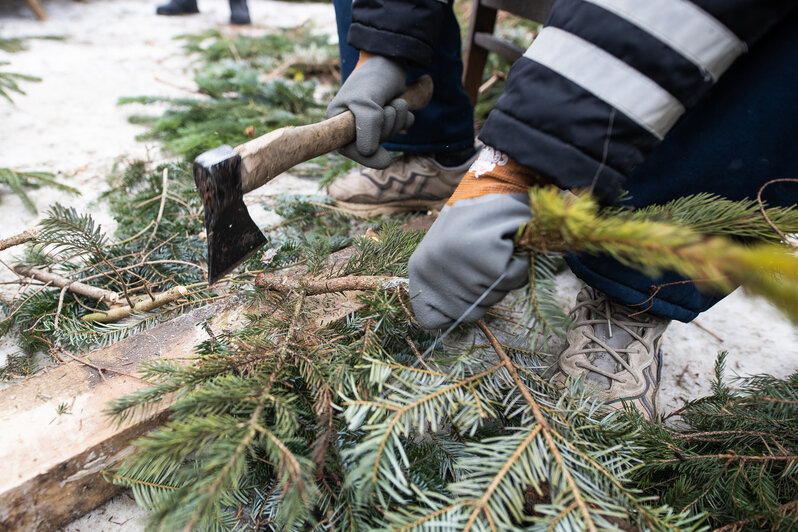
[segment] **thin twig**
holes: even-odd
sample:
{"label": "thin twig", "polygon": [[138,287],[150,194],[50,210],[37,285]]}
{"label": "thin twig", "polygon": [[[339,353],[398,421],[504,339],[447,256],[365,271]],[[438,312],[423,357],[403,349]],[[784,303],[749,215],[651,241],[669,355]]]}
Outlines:
{"label": "thin twig", "polygon": [[159,210],[154,225],[153,229],[143,249],[147,249],[155,236],[156,236],[157,231],[164,212],[168,189],[168,167],[163,169],[162,180],[162,191],[160,201]]}
{"label": "thin twig", "polygon": [[147,312],[173,302],[187,295],[188,291],[186,287],[182,286],[176,286],[163,293],[159,294],[150,300],[139,301],[133,305],[129,305],[82,316],[82,320],[86,322],[99,323],[107,323],[114,322],[140,312]]}
{"label": "thin twig", "polygon": [[725,454],[699,455],[692,455],[671,459],[666,459],[652,460],[653,463],[676,463],[696,460],[709,459],[714,459],[731,461],[738,460],[756,462],[789,461],[794,461],[798,460],[798,455],[771,455],[767,456],[749,455],[739,455],[735,453],[727,453]]}
{"label": "thin twig", "polygon": [[53,285],[60,288],[67,288],[69,291],[90,297],[99,301],[103,301],[109,304],[113,304],[117,302],[119,298],[119,294],[111,291],[96,287],[80,282],[71,280],[55,273],[36,268],[27,268],[19,266],[13,269],[18,274],[36,279]]}
{"label": "thin twig", "polygon": [[35,239],[37,233],[36,229],[31,229],[16,235],[0,240],[0,251],[7,249],[14,246],[20,245]]}
{"label": "thin twig", "polygon": [[725,342],[723,338],[717,334],[708,329],[702,325],[696,320],[692,320],[691,324],[717,340],[718,342],[723,343]]}
{"label": "thin twig", "polygon": [[421,353],[419,351],[410,337],[406,336],[405,339],[406,342],[409,346],[420,364],[429,370],[429,368]]}
{"label": "thin twig", "polygon": [[165,80],[158,77],[154,77],[155,81],[162,83],[168,86],[179,89],[186,92],[193,94],[204,94],[200,91],[196,90],[185,87]]}
{"label": "thin twig", "polygon": [[490,78],[480,86],[478,90],[478,94],[481,95],[491,88],[499,81],[505,79],[505,75],[503,71],[494,70]]}
{"label": "thin twig", "polygon": [[80,301],[78,297],[74,294],[72,294],[72,296],[75,302],[80,306],[86,310],[90,312],[102,312],[102,309],[89,307],[89,306]]}
{"label": "thin twig", "polygon": [[[102,378],[102,372],[108,372],[113,373],[131,378],[138,380],[142,382],[148,382],[143,379],[134,375],[128,373],[113,369],[96,365],[85,359],[77,355],[69,353],[64,353],[68,356],[76,361],[81,363],[94,369],[99,372]],[[105,380],[104,376],[102,380]]]}
{"label": "thin twig", "polygon": [[[767,515],[762,514],[754,516],[714,529],[712,532],[735,532],[743,530],[746,525],[766,519]],[[795,500],[779,506],[778,511],[783,514],[787,514],[791,513],[794,514],[798,513],[798,500]]]}
{"label": "thin twig", "polygon": [[278,276],[262,274],[256,277],[254,286],[284,293],[288,293],[301,290],[311,295],[349,291],[362,291],[388,289],[395,289],[401,286],[406,286],[407,280],[401,277],[377,276],[351,276],[329,279],[315,279],[311,278],[301,279],[292,279],[286,276]]}
{"label": "thin twig", "polygon": [[[164,259],[162,260],[146,261],[126,267],[119,268],[119,272],[127,271],[148,266],[160,264],[177,264],[195,267],[203,272],[207,272],[207,268],[202,266],[202,265],[180,260],[172,260]],[[104,277],[105,273],[99,273],[83,278],[84,281],[92,280],[97,278]]]}
{"label": "thin twig", "polygon": [[63,359],[63,355],[70,357],[73,360],[91,368],[98,372],[99,375],[104,382],[107,382],[103,372],[109,372],[135,379],[142,382],[148,382],[138,377],[128,373],[113,369],[96,365],[88,360],[75,354],[67,352],[57,344],[51,344],[51,348],[50,353],[60,361],[64,363],[69,367],[66,360]]}
{"label": "thin twig", "polygon": [[765,208],[762,198],[762,194],[767,187],[773,184],[781,182],[789,182],[798,183],[798,179],[794,178],[782,178],[768,181],[762,185],[757,194],[757,200],[760,207],[760,211],[768,224],[780,235],[784,243],[794,248],[797,246],[790,242],[788,238],[772,221],[767,214]]}
{"label": "thin twig", "polygon": [[144,234],[152,225],[155,221],[150,221],[148,225],[144,227],[144,228],[134,235],[123,240],[111,243],[107,247],[109,248],[125,244],[133,241]]}
{"label": "thin twig", "polygon": [[228,47],[232,54],[234,58],[237,62],[241,62],[243,60],[242,59],[235,45],[231,40]]}
{"label": "thin twig", "polygon": [[63,307],[64,296],[69,286],[64,286],[61,290],[59,296],[58,303],[55,315],[53,328],[56,329],[58,328],[58,324],[61,311]]}
{"label": "thin twig", "polygon": [[[701,440],[713,436],[741,436],[746,437],[755,436],[762,437],[766,436],[772,438],[780,438],[777,435],[765,432],[734,430],[723,430],[721,431],[711,431],[691,433],[687,433],[685,434],[673,431],[668,431],[673,438],[677,439],[690,440],[697,439]],[[709,440],[713,442],[718,440]]]}

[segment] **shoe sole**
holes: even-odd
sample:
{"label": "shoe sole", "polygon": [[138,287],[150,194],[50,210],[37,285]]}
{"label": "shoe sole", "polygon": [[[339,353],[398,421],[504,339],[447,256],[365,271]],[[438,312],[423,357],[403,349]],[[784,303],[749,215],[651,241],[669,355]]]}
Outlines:
{"label": "shoe sole", "polygon": [[446,199],[440,200],[404,200],[374,204],[364,204],[339,201],[334,201],[334,206],[358,217],[367,218],[382,214],[393,214],[413,212],[423,212],[433,210],[439,210],[445,205]]}

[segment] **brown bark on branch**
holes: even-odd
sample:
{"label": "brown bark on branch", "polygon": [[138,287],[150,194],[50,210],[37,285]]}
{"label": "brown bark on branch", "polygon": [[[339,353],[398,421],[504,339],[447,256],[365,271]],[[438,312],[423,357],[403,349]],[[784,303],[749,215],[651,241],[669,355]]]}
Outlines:
{"label": "brown bark on branch", "polygon": [[30,241],[36,238],[37,232],[35,229],[31,229],[19,234],[0,240],[0,251],[4,250],[8,248],[22,244]]}
{"label": "brown bark on branch", "polygon": [[328,279],[322,279],[304,278],[296,279],[285,276],[277,276],[265,274],[259,274],[254,281],[257,287],[284,293],[303,291],[308,295],[314,295],[349,291],[388,290],[407,285],[407,279],[400,277],[378,276],[351,276]]}
{"label": "brown bark on branch", "polygon": [[60,288],[65,288],[69,291],[111,304],[115,304],[118,300],[120,296],[115,292],[107,290],[69,279],[49,271],[36,268],[15,267],[14,271],[21,275],[33,278]]}
{"label": "brown bark on branch", "polygon": [[157,295],[152,299],[147,298],[137,303],[132,307],[126,306],[114,308],[106,312],[97,312],[85,315],[81,319],[84,321],[94,323],[111,323],[133,315],[134,313],[147,312],[178,300],[188,294],[188,289],[183,286],[176,286],[167,291]]}

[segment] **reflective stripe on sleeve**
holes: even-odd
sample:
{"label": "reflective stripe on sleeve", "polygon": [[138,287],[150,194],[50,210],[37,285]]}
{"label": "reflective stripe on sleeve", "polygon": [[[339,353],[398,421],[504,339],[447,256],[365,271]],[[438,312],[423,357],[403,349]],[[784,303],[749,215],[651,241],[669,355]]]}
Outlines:
{"label": "reflective stripe on sleeve", "polygon": [[658,138],[662,139],[685,110],[684,106],[672,95],[656,83],[632,67],[598,47],[570,33],[554,27],[544,27],[523,56],[549,68],[624,113]]}
{"label": "reflective stripe on sleeve", "polygon": [[746,45],[734,33],[704,10],[687,0],[584,0],[603,8],[639,27],[669,46],[709,74],[715,82],[738,56],[745,51]]}

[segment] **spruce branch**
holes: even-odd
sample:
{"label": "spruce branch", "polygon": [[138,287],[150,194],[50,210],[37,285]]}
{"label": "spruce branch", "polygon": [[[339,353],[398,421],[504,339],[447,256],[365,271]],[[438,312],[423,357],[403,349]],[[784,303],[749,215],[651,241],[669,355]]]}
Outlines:
{"label": "spruce branch", "polygon": [[756,522],[762,528],[786,530],[798,523],[798,517],[790,505],[798,496],[798,483],[794,480],[798,461],[798,374],[781,381],[764,375],[740,379],[737,389],[730,388],[724,380],[725,354],[720,355],[716,364],[716,376],[712,395],[689,403],[678,412],[681,424],[670,427],[654,424],[640,426],[643,430],[634,437],[633,444],[641,460],[635,483],[675,508],[707,513],[711,526],[719,528],[739,523],[726,530],[740,530],[753,528],[745,525]]}
{"label": "spruce branch", "polygon": [[[576,484],[571,473],[565,465],[562,455],[554,441],[552,428],[544,416],[539,404],[534,398],[525,384],[518,374],[514,365],[492,332],[483,321],[479,320],[476,324],[486,336],[529,406],[537,423],[536,429],[540,429],[543,433],[547,446],[558,464],[574,498],[573,506],[579,510],[585,520],[583,524],[592,532],[596,532],[597,528],[579,488]],[[478,509],[473,512],[467,524],[467,531],[471,528],[478,514],[478,510],[482,510],[489,497],[479,500]],[[531,442],[531,438],[527,437],[523,440]]]}
{"label": "spruce branch", "polygon": [[202,495],[204,504],[200,503],[184,527],[184,532],[191,532],[209,503],[214,500],[223,484],[240,461],[258,433],[262,433],[279,451],[281,475],[284,492],[296,489],[302,502],[307,504],[309,487],[305,487],[301,472],[301,465],[294,455],[279,438],[261,425],[261,418],[271,393],[272,388],[288,355],[288,347],[300,324],[300,317],[306,294],[302,293],[297,299],[291,322],[279,352],[275,367],[258,398],[256,406],[248,421],[246,428],[246,433],[239,443],[234,452],[211,484],[203,490]]}
{"label": "spruce branch", "polygon": [[523,250],[551,252],[567,251],[606,254],[649,275],[657,275],[666,270],[673,270],[689,278],[705,280],[703,284],[722,291],[729,291],[740,285],[752,292],[766,297],[794,321],[798,322],[798,260],[786,246],[774,244],[755,244],[744,246],[724,237],[702,235],[685,226],[642,219],[628,220],[600,213],[596,202],[588,196],[565,196],[559,190],[550,188],[535,188],[530,190],[531,209],[534,214],[531,221],[520,231],[517,243]]}
{"label": "spruce branch", "polygon": [[[746,529],[747,525],[759,522],[761,523],[767,521],[767,515],[763,514],[758,515],[746,518],[715,529],[711,532],[741,532]],[[778,510],[781,514],[794,516],[797,519],[792,523],[797,525],[798,517],[798,500],[795,500],[779,506]]]}

